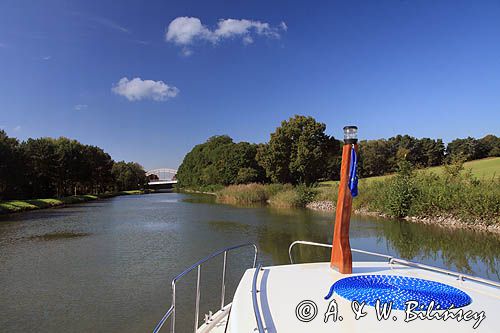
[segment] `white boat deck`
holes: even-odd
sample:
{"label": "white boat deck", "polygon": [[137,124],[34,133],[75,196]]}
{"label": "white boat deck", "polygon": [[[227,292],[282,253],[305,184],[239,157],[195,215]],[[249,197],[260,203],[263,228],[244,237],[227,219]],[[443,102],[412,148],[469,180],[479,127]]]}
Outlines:
{"label": "white boat deck", "polygon": [[[343,275],[331,269],[328,263],[316,263],[267,267],[260,269],[257,280],[257,301],[265,332],[283,332],[287,333],[302,332],[382,332],[473,332],[500,332],[500,293],[498,288],[473,281],[463,281],[451,276],[421,269],[383,262],[354,262],[352,275],[370,274],[407,276],[440,282],[457,288],[467,293],[472,299],[472,303],[462,308],[464,312],[470,310],[476,313],[484,311],[485,317],[476,329],[472,329],[477,320],[460,321],[456,319],[440,320],[415,320],[405,323],[405,312],[401,310],[392,310],[389,320],[377,320],[374,307],[367,305],[363,308],[368,314],[364,317],[356,320],[349,301],[336,294],[328,300],[324,300],[334,282],[351,275]],[[245,272],[234,296],[227,329],[226,324],[227,317],[210,329],[202,326],[199,331],[238,333],[258,332],[252,297],[252,285],[255,269],[250,269]],[[312,301],[317,307],[317,314],[313,317],[314,309],[309,312],[303,308],[305,319],[315,317],[306,323],[296,317],[296,307],[304,300]],[[334,323],[332,315],[325,324],[325,316],[332,298],[337,301],[339,318]]]}

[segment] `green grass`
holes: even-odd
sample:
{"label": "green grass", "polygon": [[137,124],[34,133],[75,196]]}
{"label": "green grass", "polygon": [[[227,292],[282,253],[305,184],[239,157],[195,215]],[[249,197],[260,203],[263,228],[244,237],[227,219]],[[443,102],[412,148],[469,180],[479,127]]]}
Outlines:
{"label": "green grass", "polygon": [[144,194],[146,191],[138,190],[130,190],[128,191],[122,191],[113,193],[111,192],[96,196],[97,195],[82,195],[70,196],[57,199],[55,198],[34,199],[22,200],[16,200],[0,201],[0,214],[11,213],[30,210],[50,208],[64,205],[81,203],[103,198],[108,198],[120,195],[127,195]]}
{"label": "green grass", "polygon": [[121,191],[116,194],[117,195],[138,195],[143,194],[146,192],[142,190],[129,190],[127,191]]}
{"label": "green grass", "polygon": [[[440,219],[449,217],[467,223],[500,224],[500,158],[491,158],[465,163],[463,172],[454,173],[452,168],[436,167],[405,173],[402,170],[399,174],[361,179],[359,185],[359,195],[353,202],[353,207],[359,210],[382,214],[393,217],[412,217]],[[311,201],[330,201],[335,204],[337,200],[338,182],[325,182],[316,187],[311,187],[274,184],[253,184],[229,186],[217,192],[218,201],[226,203],[245,205],[259,203],[267,203],[271,206],[281,208],[305,207]]]}
{"label": "green grass", "polygon": [[230,185],[216,192],[217,197],[217,201],[224,203],[241,205],[264,204],[268,203],[272,207],[283,208],[304,207],[316,197],[316,190],[305,186],[293,186],[290,184],[262,184],[252,183],[241,185]]}
{"label": "green grass", "polygon": [[[489,179],[494,178],[500,178],[500,157],[496,157],[492,158],[489,158],[478,160],[471,161],[464,163],[464,171],[470,170],[473,176],[480,178],[485,178]],[[442,174],[444,170],[444,167],[441,166],[437,167],[433,167],[421,170],[426,171],[433,172],[437,174]]]}
{"label": "green grass", "polygon": [[444,173],[419,172],[407,177],[399,175],[381,180],[360,184],[359,196],[353,202],[354,208],[383,214],[394,217],[442,218],[451,217],[467,223],[500,224],[500,178],[477,178],[471,174],[466,173],[454,176]]}
{"label": "green grass", "polygon": [[259,184],[253,183],[255,184],[236,185],[232,185],[224,188],[216,193],[218,201],[223,203],[236,204],[249,205],[247,204],[265,203],[269,198],[268,194],[266,190],[266,185]]}
{"label": "green grass", "polygon": [[97,196],[87,195],[80,195],[76,196],[65,197],[60,199],[47,198],[49,199],[38,199],[20,200],[0,201],[0,213],[10,213],[29,210],[49,208],[63,205],[67,204],[71,204],[84,202],[97,199]]}
{"label": "green grass", "polygon": [[[353,202],[354,208],[381,213],[391,216],[437,217],[452,216],[466,222],[475,222],[479,221],[485,224],[495,224],[500,223],[500,157],[465,162],[459,176],[451,177],[445,171],[445,166],[427,168],[418,170],[412,179],[402,180],[394,175],[388,175],[361,179],[359,184],[360,194]],[[336,196],[335,191],[339,183],[335,181],[322,182],[318,189],[325,199],[329,197],[332,202],[336,203]]]}
{"label": "green grass", "polygon": [[[471,161],[464,163],[464,170],[462,173],[469,171],[477,178],[484,179],[500,178],[500,157],[493,157],[484,159]],[[432,167],[418,170],[417,172],[436,173],[434,174],[441,175],[444,170],[444,166],[439,166],[437,167]],[[370,183],[374,181],[382,181],[393,175],[385,175],[383,176],[379,176],[360,179],[361,185],[363,182]],[[319,185],[333,185],[338,183],[338,181],[324,181]]]}
{"label": "green grass", "polygon": [[269,203],[272,207],[279,208],[294,208],[301,207],[301,203],[299,193],[294,189],[288,189],[290,190],[285,190],[281,192],[276,193],[274,196],[269,199]]}

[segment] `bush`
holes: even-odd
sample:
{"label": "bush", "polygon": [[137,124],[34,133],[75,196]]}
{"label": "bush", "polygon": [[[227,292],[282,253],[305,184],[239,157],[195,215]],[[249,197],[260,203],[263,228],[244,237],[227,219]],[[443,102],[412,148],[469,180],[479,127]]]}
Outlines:
{"label": "bush", "polygon": [[254,184],[236,185],[232,185],[224,188],[216,193],[218,202],[236,204],[245,204],[264,203],[267,201],[268,197],[265,185],[253,183]]}
{"label": "bush", "polygon": [[384,210],[392,216],[397,217],[406,217],[411,210],[414,199],[418,196],[418,190],[415,185],[413,177],[404,177],[399,175],[392,178],[388,181],[386,192],[382,192],[385,194],[385,208]]}
{"label": "bush", "polygon": [[309,202],[313,201],[316,195],[316,189],[302,185],[294,187],[290,184],[275,184],[265,185],[253,183],[254,184],[238,185],[234,185],[226,187],[216,193],[218,202],[237,204],[246,204],[265,203],[269,201],[270,205],[277,207],[287,208],[292,207],[305,207]]}
{"label": "bush", "polygon": [[426,217],[453,216],[465,222],[474,222],[478,221],[488,224],[500,223],[500,180],[496,178],[478,180],[470,173],[460,173],[460,164],[448,167],[443,175],[438,175],[431,173],[419,173],[415,175],[398,175],[380,181],[368,182],[360,182],[360,194],[353,202],[354,208],[364,208],[370,211],[379,212],[395,217],[403,217],[407,216]]}
{"label": "bush", "polygon": [[265,188],[267,195],[268,198],[271,198],[281,192],[294,189],[292,188],[294,187],[290,184],[285,184],[273,183],[275,184],[270,184],[265,186]]}
{"label": "bush", "polygon": [[313,188],[303,185],[299,185],[295,188],[296,194],[297,192],[299,207],[305,207],[306,205],[314,200],[316,196],[316,192]]}
{"label": "bush", "polygon": [[[430,173],[415,173],[406,165],[401,165],[398,174],[379,181],[361,179],[359,185],[360,191],[358,196],[353,201],[353,208],[382,213],[394,217],[404,217],[408,216],[423,217],[438,217],[449,216],[457,218],[465,222],[479,222],[489,224],[500,223],[500,178],[495,178],[478,180],[470,173],[457,172],[459,165],[450,167],[441,175]],[[313,188],[301,185],[294,187],[289,184],[249,184],[247,185],[235,185],[227,187],[217,192],[217,197],[220,202],[236,204],[247,204],[264,203],[268,201],[271,206],[283,208],[304,207],[313,200],[337,202],[338,184]]]}
{"label": "bush", "polygon": [[278,193],[269,200],[270,205],[274,207],[281,208],[287,208],[302,207],[300,197],[298,193],[295,189],[290,189]]}
{"label": "bush", "polygon": [[380,193],[380,197],[381,201],[376,202],[381,205],[384,212],[392,216],[400,218],[407,216],[411,209],[414,199],[418,194],[418,190],[415,184],[415,175],[413,172],[411,164],[405,160],[401,160],[398,165],[398,172],[396,176],[390,178],[385,182],[383,190]]}
{"label": "bush", "polygon": [[283,186],[279,192],[270,197],[269,201],[270,205],[274,207],[285,208],[295,208],[304,207],[315,199],[317,192],[313,188],[303,185],[299,185],[293,188],[290,184],[286,186]]}
{"label": "bush", "polygon": [[315,191],[316,193],[315,200],[322,201],[330,201],[334,203],[334,205],[337,201],[338,195],[338,183],[336,183],[330,186],[321,186],[317,187]]}

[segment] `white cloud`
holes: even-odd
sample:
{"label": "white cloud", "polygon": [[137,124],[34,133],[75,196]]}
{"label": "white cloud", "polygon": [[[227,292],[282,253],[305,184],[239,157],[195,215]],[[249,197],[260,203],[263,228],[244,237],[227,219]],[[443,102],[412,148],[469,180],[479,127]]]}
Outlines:
{"label": "white cloud", "polygon": [[268,38],[280,38],[280,31],[286,31],[288,26],[282,21],[278,27],[273,27],[268,23],[244,19],[220,19],[217,24],[216,28],[212,30],[203,24],[199,18],[193,17],[178,17],[169,23],[165,37],[167,42],[171,42],[178,45],[183,46],[185,51],[187,45],[191,44],[196,40],[204,40],[216,44],[224,39],[237,38],[241,38],[244,44],[248,44],[253,43],[254,39],[251,35],[257,35],[264,36]]}
{"label": "white cloud", "polygon": [[192,17],[178,17],[169,24],[166,34],[166,40],[173,42],[180,45],[186,45],[191,43],[194,38],[210,39],[211,33],[209,29],[202,25],[200,19]]}
{"label": "white cloud", "polygon": [[14,133],[15,132],[19,132],[21,130],[21,126],[19,125],[13,128]]}
{"label": "white cloud", "polygon": [[6,48],[7,46],[7,44],[3,43],[0,42],[0,48]]}
{"label": "white cloud", "polygon": [[47,61],[51,59],[53,57],[49,56],[45,56],[41,58],[43,59],[41,60]]}
{"label": "white cloud", "polygon": [[78,104],[74,106],[74,108],[76,111],[80,111],[88,108],[88,105],[86,104]]}
{"label": "white cloud", "polygon": [[127,77],[122,77],[117,84],[112,87],[112,91],[117,94],[125,97],[130,101],[138,101],[144,99],[151,99],[157,101],[164,101],[175,96],[179,93],[179,89],[173,86],[170,86],[162,81],[144,80],[137,77],[130,80]]}

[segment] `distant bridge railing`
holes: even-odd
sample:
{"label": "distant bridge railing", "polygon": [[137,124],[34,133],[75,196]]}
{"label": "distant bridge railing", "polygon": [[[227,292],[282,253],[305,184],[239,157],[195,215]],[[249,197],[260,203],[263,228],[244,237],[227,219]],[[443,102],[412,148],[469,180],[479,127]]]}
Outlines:
{"label": "distant bridge railing", "polygon": [[165,168],[160,168],[158,169],[153,169],[146,172],[146,175],[148,179],[148,184],[151,185],[177,184],[177,182],[176,178],[177,170],[173,169]]}

